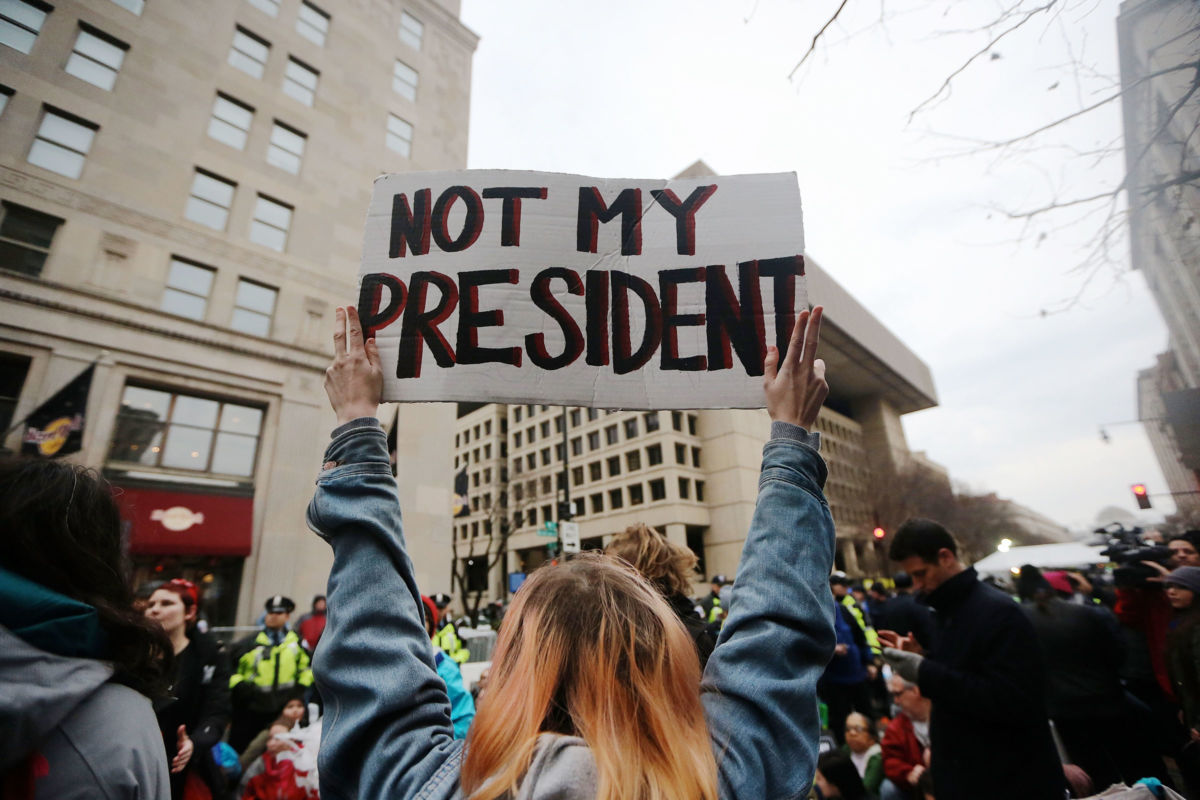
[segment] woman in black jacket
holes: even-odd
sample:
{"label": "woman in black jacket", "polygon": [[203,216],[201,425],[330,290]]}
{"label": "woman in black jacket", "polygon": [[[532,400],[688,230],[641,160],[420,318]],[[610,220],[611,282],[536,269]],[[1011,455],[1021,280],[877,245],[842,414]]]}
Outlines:
{"label": "woman in black jacket", "polygon": [[176,657],[169,697],[155,703],[155,709],[170,765],[172,800],[182,800],[189,775],[193,774],[207,785],[214,798],[224,797],[227,790],[224,775],[212,756],[212,748],[221,738],[230,720],[229,673],[227,659],[215,642],[194,629],[197,612],[198,590],[189,580],[173,579],[155,590],[150,597],[145,616],[161,625],[171,641]]}

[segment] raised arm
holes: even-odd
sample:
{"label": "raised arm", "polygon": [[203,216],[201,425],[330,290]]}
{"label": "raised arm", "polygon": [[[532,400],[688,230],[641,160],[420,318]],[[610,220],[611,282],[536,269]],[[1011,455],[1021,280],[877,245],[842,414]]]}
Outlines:
{"label": "raised arm", "polygon": [[768,410],[773,421],[771,439],[765,447],[757,504],[734,585],[735,602],[703,675],[702,695],[718,765],[723,800],[777,800],[807,796],[815,771],[820,726],[815,685],[832,655],[835,642],[833,621],[834,605],[827,583],[833,565],[834,527],[822,490],[827,471],[818,451],[819,436],[808,433],[827,393],[823,362],[815,358],[822,308],[800,314],[784,359],[773,347],[768,352],[764,384]]}
{"label": "raised arm", "polygon": [[[313,668],[326,708],[320,754],[321,797],[325,798],[411,798],[438,785],[434,779],[440,769],[461,755],[461,743],[454,743],[445,686],[436,671],[432,648],[423,626],[420,596],[403,537],[396,483],[391,473],[385,434],[375,418],[383,383],[375,341],[364,342],[354,307],[336,310],[335,361],[327,371],[325,386],[338,420],[307,516],[308,525],[331,544],[335,557],[328,584],[328,619]],[[445,784],[421,797],[449,797],[457,785],[457,770],[447,770]]]}

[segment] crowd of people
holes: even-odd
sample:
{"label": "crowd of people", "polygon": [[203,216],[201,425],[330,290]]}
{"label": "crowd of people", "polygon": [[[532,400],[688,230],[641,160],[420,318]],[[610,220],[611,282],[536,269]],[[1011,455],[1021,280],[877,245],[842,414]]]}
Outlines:
{"label": "crowd of people", "polygon": [[143,798],[195,800],[421,797],[437,800],[650,800],[783,797],[903,800],[1084,797],[1118,783],[1171,787],[1200,799],[1200,531],[1170,540],[1169,563],[1147,562],[1138,579],[1107,589],[1081,575],[1023,569],[1013,595],[991,585],[962,561],[952,533],[933,520],[912,519],[894,533],[888,555],[901,572],[863,585],[834,570],[834,525],[821,491],[826,473],[812,425],[828,390],[817,348],[821,309],[800,313],[786,352],[768,351],[763,390],[772,421],[756,509],[736,577],[713,575],[707,597],[691,599],[696,554],[643,524],[613,536],[604,553],[585,553],[533,572],[506,609],[490,667],[468,692],[461,666],[470,656],[445,594],[422,594],[405,547],[386,439],[376,417],[382,376],[376,343],[364,340],[354,309],[337,310],[336,357],[325,384],[338,420],[308,513],[308,525],[334,549],[328,601],[321,595],[294,625],[295,602],[280,594],[266,599],[258,631],[239,641],[220,643],[200,625],[201,587],[177,576],[134,595],[123,566],[121,523],[110,487],[94,471],[54,461],[4,459],[0,468],[0,797],[7,798]]}

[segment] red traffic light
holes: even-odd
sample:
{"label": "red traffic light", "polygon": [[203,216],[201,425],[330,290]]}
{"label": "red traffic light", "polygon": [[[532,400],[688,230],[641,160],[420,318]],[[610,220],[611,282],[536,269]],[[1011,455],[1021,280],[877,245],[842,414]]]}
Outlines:
{"label": "red traffic light", "polygon": [[873,531],[873,535],[876,540],[882,540],[886,535],[886,531],[881,527],[876,526]]}
{"label": "red traffic light", "polygon": [[1138,483],[1131,486],[1132,490],[1139,508],[1144,510],[1152,508],[1146,485]]}

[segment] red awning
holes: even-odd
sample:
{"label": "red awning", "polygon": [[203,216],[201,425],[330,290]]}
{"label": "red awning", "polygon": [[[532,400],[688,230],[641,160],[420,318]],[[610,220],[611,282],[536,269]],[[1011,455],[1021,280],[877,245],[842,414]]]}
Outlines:
{"label": "red awning", "polygon": [[128,524],[130,552],[134,554],[167,555],[207,555],[248,556],[251,551],[253,520],[253,497],[123,487],[117,499],[123,520]]}

